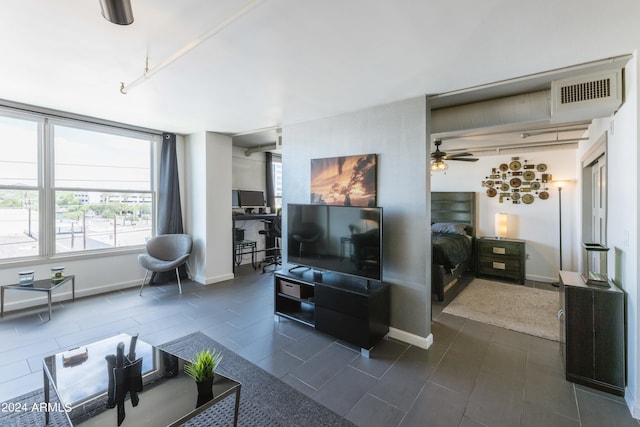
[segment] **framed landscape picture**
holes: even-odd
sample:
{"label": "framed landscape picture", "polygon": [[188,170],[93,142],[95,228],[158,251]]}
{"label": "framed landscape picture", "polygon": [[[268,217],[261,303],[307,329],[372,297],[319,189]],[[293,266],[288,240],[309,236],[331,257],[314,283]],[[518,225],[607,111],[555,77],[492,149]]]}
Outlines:
{"label": "framed landscape picture", "polygon": [[377,154],[364,154],[311,160],[311,204],[317,204],[372,207],[377,205]]}

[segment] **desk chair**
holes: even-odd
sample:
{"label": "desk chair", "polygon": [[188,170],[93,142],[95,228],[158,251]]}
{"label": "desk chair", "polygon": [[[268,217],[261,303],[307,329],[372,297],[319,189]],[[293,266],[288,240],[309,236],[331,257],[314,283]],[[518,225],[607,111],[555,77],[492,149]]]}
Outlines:
{"label": "desk chair", "polygon": [[262,272],[265,273],[268,266],[273,265],[275,270],[282,264],[281,255],[281,248],[280,244],[281,236],[281,216],[278,215],[277,217],[271,220],[262,220],[267,224],[266,229],[259,231],[259,234],[263,234],[266,238],[273,238],[275,243],[275,247],[268,248],[264,251],[272,251],[272,254],[265,258],[265,264],[263,265]]}

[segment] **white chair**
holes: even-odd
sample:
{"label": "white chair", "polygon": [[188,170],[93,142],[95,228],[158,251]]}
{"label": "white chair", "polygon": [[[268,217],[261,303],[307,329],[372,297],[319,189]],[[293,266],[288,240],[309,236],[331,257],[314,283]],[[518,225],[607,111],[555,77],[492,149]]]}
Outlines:
{"label": "white chair", "polygon": [[147,254],[140,254],[138,257],[138,262],[146,271],[140,289],[140,296],[142,292],[149,271],[154,272],[164,272],[175,269],[180,294],[182,294],[181,284],[179,275],[178,268],[187,262],[192,249],[192,237],[186,234],[165,234],[151,238],[146,245]]}

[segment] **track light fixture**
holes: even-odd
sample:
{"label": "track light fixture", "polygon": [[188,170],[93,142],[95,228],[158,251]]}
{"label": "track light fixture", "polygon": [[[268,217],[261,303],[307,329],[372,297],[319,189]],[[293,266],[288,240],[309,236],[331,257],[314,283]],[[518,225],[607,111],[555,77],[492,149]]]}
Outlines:
{"label": "track light fixture", "polygon": [[132,11],[131,0],[99,0],[102,11],[102,14],[104,18],[113,23],[119,25],[128,25],[133,23],[134,19]]}

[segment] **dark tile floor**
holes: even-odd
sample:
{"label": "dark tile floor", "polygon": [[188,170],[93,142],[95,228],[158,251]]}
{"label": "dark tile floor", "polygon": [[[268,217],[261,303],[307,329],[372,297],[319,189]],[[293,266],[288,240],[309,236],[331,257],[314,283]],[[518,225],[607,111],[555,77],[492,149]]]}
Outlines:
{"label": "dark tile floor", "polygon": [[[45,307],[9,313],[0,321],[0,401],[42,387],[41,358],[46,355],[121,332],[140,333],[141,338],[153,344],[159,344],[199,330],[341,415],[361,426],[632,426],[639,427],[640,423],[632,418],[622,399],[577,386],[564,380],[557,343],[441,313],[448,302],[434,304],[432,330],[435,342],[428,351],[393,340],[384,340],[375,347],[370,359],[362,358],[358,349],[288,320],[275,321],[273,313],[272,275],[256,273],[251,269],[241,268],[235,280],[207,286],[183,282],[184,293],[179,295],[175,284],[146,288],[142,297],[133,289],[66,302],[55,302],[53,320],[47,321]],[[470,279],[464,279],[458,287],[463,288]]]}

